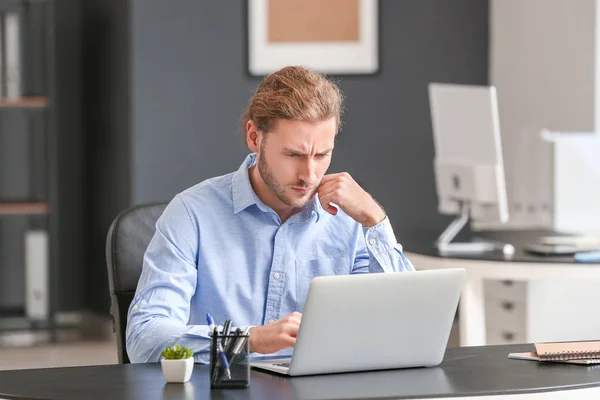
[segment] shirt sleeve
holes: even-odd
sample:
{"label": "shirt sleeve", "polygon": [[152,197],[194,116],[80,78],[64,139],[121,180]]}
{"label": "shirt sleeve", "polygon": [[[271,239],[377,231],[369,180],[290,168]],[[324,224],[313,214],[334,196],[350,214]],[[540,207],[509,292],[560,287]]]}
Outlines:
{"label": "shirt sleeve", "polygon": [[177,344],[193,349],[195,361],[208,363],[210,341],[209,336],[209,327],[205,325],[187,325],[190,312],[190,303],[196,289],[197,275],[197,258],[199,234],[182,199],[178,195],[167,207],[157,222],[156,231],[144,256],[142,272],[134,298],[129,308],[126,332],[126,347],[130,360],[135,363],[159,361],[161,352],[165,347]]}
{"label": "shirt sleeve", "polygon": [[363,227],[358,239],[356,255],[353,268],[352,273],[362,273],[414,271],[413,265],[403,253],[403,248],[397,241],[388,217],[386,216],[384,220],[378,224],[372,227]]}

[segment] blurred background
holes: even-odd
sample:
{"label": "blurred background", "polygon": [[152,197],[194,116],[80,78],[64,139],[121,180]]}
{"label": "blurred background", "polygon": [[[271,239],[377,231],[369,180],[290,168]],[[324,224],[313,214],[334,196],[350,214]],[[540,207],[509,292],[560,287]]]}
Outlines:
{"label": "blurred background", "polygon": [[[266,1],[149,0],[2,0],[2,71],[0,114],[0,369],[117,362],[111,319],[105,251],[106,234],[111,221],[122,211],[138,203],[171,199],[175,194],[207,178],[235,171],[248,151],[237,128],[241,112],[266,71],[278,64],[272,49],[254,47],[253,39],[270,22],[256,14]],[[540,131],[594,132],[597,122],[596,81],[596,2],[592,0],[387,0],[369,1],[331,1],[342,16],[370,25],[371,37],[359,29],[333,41],[366,41],[365,57],[342,51],[329,56],[330,64],[321,64],[323,52],[305,56],[337,80],[346,98],[346,109],[330,172],[347,171],[385,207],[400,243],[414,231],[443,231],[452,217],[439,215],[433,167],[434,148],[427,86],[431,82],[497,86],[512,228],[557,227],[553,147],[540,139]],[[302,23],[289,35],[280,27],[279,43],[303,40]],[[272,14],[282,2],[271,1]]]}

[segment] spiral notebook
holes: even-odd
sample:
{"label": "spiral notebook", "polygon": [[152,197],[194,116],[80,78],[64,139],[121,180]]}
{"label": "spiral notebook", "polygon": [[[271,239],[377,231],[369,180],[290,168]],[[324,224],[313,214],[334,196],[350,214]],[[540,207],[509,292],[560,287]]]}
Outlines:
{"label": "spiral notebook", "polygon": [[600,364],[600,342],[596,341],[590,341],[588,342],[570,342],[538,343],[535,344],[535,352],[515,353],[510,353],[508,358],[531,360],[557,362],[562,362],[587,365]]}
{"label": "spiral notebook", "polygon": [[544,343],[536,343],[535,346],[536,352],[539,358],[543,361],[555,361],[581,359],[600,358],[600,341],[587,341],[585,342],[566,342]]}

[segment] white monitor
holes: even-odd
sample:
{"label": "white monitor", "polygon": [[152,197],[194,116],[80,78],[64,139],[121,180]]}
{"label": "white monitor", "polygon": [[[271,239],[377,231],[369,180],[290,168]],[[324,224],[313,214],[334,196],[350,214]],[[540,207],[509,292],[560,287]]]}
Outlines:
{"label": "white monitor", "polygon": [[477,229],[477,223],[505,223],[509,220],[496,93],[495,87],[436,83],[429,83],[429,93],[435,153],[434,166],[439,213],[456,215],[460,216],[438,240],[439,250],[482,251],[495,249],[499,246],[476,244],[450,244],[451,240],[470,219],[473,227]]}

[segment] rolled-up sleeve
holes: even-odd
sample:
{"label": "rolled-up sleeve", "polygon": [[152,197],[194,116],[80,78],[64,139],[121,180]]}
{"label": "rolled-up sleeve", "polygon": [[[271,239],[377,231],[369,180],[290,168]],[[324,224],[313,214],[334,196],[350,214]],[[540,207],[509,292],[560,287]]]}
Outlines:
{"label": "rolled-up sleeve", "polygon": [[372,227],[362,227],[363,232],[358,237],[358,242],[356,256],[352,273],[383,272],[391,272],[414,271],[413,265],[403,253],[403,248],[397,241],[388,217],[386,217],[383,221]]}

